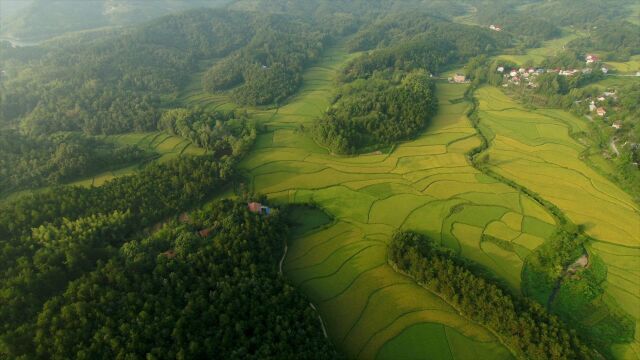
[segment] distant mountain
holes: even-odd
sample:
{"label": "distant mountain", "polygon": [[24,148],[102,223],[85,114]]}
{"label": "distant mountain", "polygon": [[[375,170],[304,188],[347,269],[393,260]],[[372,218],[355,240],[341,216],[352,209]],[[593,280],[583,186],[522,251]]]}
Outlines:
{"label": "distant mountain", "polygon": [[230,0],[90,0],[81,1],[73,0],[0,0],[0,32],[0,36],[17,39],[46,39],[69,32],[87,30],[111,26],[128,25],[146,21],[163,15],[196,7],[215,7],[228,3]]}

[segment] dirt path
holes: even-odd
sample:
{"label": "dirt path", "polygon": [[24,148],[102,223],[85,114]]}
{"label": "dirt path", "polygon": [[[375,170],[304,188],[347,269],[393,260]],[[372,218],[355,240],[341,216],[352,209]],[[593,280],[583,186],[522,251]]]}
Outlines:
{"label": "dirt path", "polygon": [[619,158],[620,154],[615,142],[615,139],[612,139],[610,145],[615,154],[616,154]]}

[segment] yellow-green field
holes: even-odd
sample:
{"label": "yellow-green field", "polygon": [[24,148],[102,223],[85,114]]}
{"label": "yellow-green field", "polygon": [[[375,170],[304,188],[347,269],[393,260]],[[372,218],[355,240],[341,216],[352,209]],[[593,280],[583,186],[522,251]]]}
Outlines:
{"label": "yellow-green field", "polygon": [[623,62],[606,62],[607,66],[621,73],[631,74],[635,74],[636,72],[640,71],[640,55],[635,55],[630,58],[629,61]]}
{"label": "yellow-green field", "polygon": [[[563,111],[554,109],[539,109],[534,112],[527,110],[495,88],[485,87],[475,92],[480,104],[481,124],[494,134],[489,150],[490,163],[493,170],[537,193],[560,208],[567,217],[577,224],[583,225],[589,235],[597,239],[588,246],[589,251],[604,259],[608,268],[605,301],[617,304],[638,321],[640,316],[640,210],[628,195],[579,159],[584,146],[569,136],[570,132],[585,130],[587,123]],[[636,342],[629,345],[617,345],[613,349],[619,358],[640,358],[640,327],[636,331]]]}
{"label": "yellow-green field", "polygon": [[[136,145],[145,150],[159,154],[161,156],[154,161],[165,162],[181,155],[203,155],[205,150],[196,146],[190,141],[180,137],[167,134],[163,132],[149,132],[145,133],[131,133],[101,137],[102,140],[115,143],[119,145]],[[101,173],[89,178],[78,180],[68,185],[89,186],[99,186],[103,184],[107,181],[117,177],[133,174],[140,169],[141,164],[138,164],[112,171],[108,171]]]}
{"label": "yellow-green field", "polygon": [[[479,354],[488,359],[506,359],[512,356],[489,331],[465,318],[438,297],[392,269],[386,261],[387,242],[395,229],[402,228],[422,232],[454,249],[493,272],[515,291],[520,291],[520,276],[524,258],[555,230],[554,219],[537,203],[510,187],[483,174],[471,166],[465,154],[481,142],[465,114],[471,104],[461,100],[466,86],[442,83],[437,86],[441,106],[438,115],[425,133],[413,140],[399,145],[391,153],[345,157],[335,156],[316,144],[301,127],[305,128],[328,107],[336,69],[347,59],[342,48],[331,49],[325,60],[306,71],[303,89],[289,104],[274,111],[262,111],[255,114],[268,129],[260,135],[252,152],[240,165],[250,176],[255,191],[268,195],[271,201],[278,203],[315,202],[335,217],[333,225],[293,239],[283,266],[288,278],[306,293],[317,306],[327,327],[329,335],[338,347],[351,357],[369,359],[377,357],[401,359],[428,353],[434,358],[453,359],[468,359],[470,354]],[[483,235],[491,235],[496,241],[483,241]]]}
{"label": "yellow-green field", "polygon": [[546,41],[540,47],[536,48],[528,49],[525,54],[519,55],[513,55],[503,54],[498,56],[497,58],[512,62],[518,64],[524,64],[530,61],[534,64],[537,64],[550,57],[554,56],[559,53],[564,49],[564,46],[572,40],[576,39],[579,35],[574,32],[565,29],[565,35],[559,38]]}

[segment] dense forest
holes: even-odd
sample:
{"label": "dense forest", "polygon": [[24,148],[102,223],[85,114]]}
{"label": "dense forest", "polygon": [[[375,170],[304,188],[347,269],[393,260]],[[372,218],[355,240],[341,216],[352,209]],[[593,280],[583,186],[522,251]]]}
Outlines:
{"label": "dense forest", "polygon": [[462,62],[474,56],[485,53],[490,53],[510,45],[511,41],[510,37],[505,34],[492,32],[486,29],[444,21],[418,12],[410,14],[392,15],[363,28],[349,41],[348,46],[351,51],[372,50],[359,56],[343,70],[343,80],[348,81],[358,78],[371,76],[374,71],[392,68],[409,71],[415,69],[424,69],[434,74],[438,73],[448,65]]}
{"label": "dense forest", "polygon": [[212,92],[233,89],[231,95],[234,101],[240,104],[257,105],[262,105],[281,102],[293,93],[301,83],[301,73],[305,64],[316,59],[320,54],[327,39],[326,35],[321,32],[313,30],[308,24],[286,17],[273,15],[259,20],[250,30],[252,36],[249,42],[241,49],[216,63],[204,76],[202,81],[204,88]]}
{"label": "dense forest", "polygon": [[26,133],[39,134],[57,131],[82,131],[89,134],[106,134],[155,129],[160,116],[159,108],[170,103],[177,93],[190,79],[190,75],[200,71],[199,63],[204,60],[220,59],[206,76],[204,82],[215,89],[244,84],[233,91],[233,97],[239,102],[249,104],[264,104],[282,100],[298,87],[303,65],[317,56],[322,49],[324,36],[300,22],[283,15],[263,15],[233,11],[206,9],[168,16],[139,27],[96,38],[90,35],[78,35],[67,41],[54,41],[35,48],[14,48],[4,45],[0,66],[5,73],[0,80],[2,90],[0,124],[16,121],[22,117],[21,126]]}
{"label": "dense forest", "polygon": [[152,3],[144,1],[104,0],[79,1],[71,0],[3,0],[2,11],[12,12],[12,16],[0,17],[0,36],[22,39],[44,39],[70,32],[102,28],[110,26],[127,25],[148,21],[169,13],[196,7],[211,7],[223,5],[229,1],[223,0],[156,0]]}
{"label": "dense forest", "polygon": [[534,47],[540,45],[541,42],[559,36],[561,32],[560,28],[550,21],[542,17],[531,16],[525,11],[517,11],[518,2],[506,2],[494,2],[490,5],[477,7],[476,20],[479,23],[487,27],[491,25],[500,27],[503,31],[514,35],[522,41],[524,47]]}
{"label": "dense forest", "polygon": [[[144,357],[187,359],[212,357],[242,359],[334,359],[338,356],[323,336],[317,316],[305,298],[278,275],[277,264],[288,232],[279,213],[264,217],[247,212],[246,204],[223,201],[217,202],[190,216],[191,220],[184,224],[172,223],[150,237],[130,241],[117,248],[111,249],[111,258],[69,285],[65,292],[47,301],[37,319],[35,344],[39,356],[55,359],[83,358],[100,359]],[[51,237],[59,242],[54,233]]]}
{"label": "dense forest", "polygon": [[149,153],[135,146],[126,146],[120,147],[94,138],[72,133],[60,133],[49,136],[29,136],[14,130],[0,130],[0,190],[4,193],[26,188],[34,188],[49,185],[58,185],[76,178],[91,175],[98,172],[119,168],[151,158],[154,154]]}
{"label": "dense forest", "polygon": [[0,255],[0,301],[4,304],[0,309],[0,352],[13,357],[34,351],[35,320],[43,305],[49,298],[63,292],[69,283],[88,271],[92,271],[98,263],[108,260],[113,251],[136,233],[165,219],[188,209],[206,199],[230,181],[233,175],[233,158],[216,159],[207,157],[185,157],[163,164],[152,164],[136,175],[116,179],[100,187],[89,188],[73,187],[59,187],[41,193],[23,197],[0,207],[0,237],[2,244]]}
{"label": "dense forest", "polygon": [[373,148],[391,144],[396,141],[406,139],[414,135],[426,125],[437,109],[437,102],[434,83],[424,71],[415,71],[410,73],[392,72],[377,72],[369,79],[359,79],[343,85],[337,92],[331,106],[323,117],[315,122],[313,132],[316,140],[337,154],[354,154],[366,148]]}
{"label": "dense forest", "polygon": [[568,26],[572,25],[583,28],[590,28],[595,21],[602,20],[614,20],[626,17],[628,13],[625,5],[634,4],[633,0],[619,0],[614,3],[595,0],[557,0],[553,1],[547,1],[540,3],[533,2],[530,6],[526,6],[521,9],[522,13],[528,16],[545,20],[561,26]]}
{"label": "dense forest", "polygon": [[600,21],[593,24],[588,36],[578,38],[570,42],[567,47],[585,54],[595,52],[604,60],[619,61],[628,61],[630,56],[640,54],[640,26],[626,21]]}
{"label": "dense forest", "polygon": [[419,234],[407,232],[398,232],[393,237],[389,247],[389,259],[393,266],[412,277],[419,283],[442,297],[466,316],[495,331],[505,344],[521,358],[532,359],[600,359],[600,355],[577,337],[574,331],[568,329],[554,316],[548,314],[542,306],[529,300],[516,298],[495,284],[470,270],[470,264],[450,250]]}

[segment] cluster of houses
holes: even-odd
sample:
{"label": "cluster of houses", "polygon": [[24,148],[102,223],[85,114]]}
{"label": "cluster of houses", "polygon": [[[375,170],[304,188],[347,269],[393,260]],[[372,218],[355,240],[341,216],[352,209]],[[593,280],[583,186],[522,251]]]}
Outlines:
{"label": "cluster of houses", "polygon": [[[599,117],[604,118],[608,112],[604,106],[605,101],[609,98],[616,99],[616,95],[615,91],[610,92],[606,91],[595,99],[596,100],[592,99],[589,104],[589,112],[594,113]],[[618,130],[622,128],[622,122],[618,121],[612,122],[612,127]]]}
{"label": "cluster of houses", "polygon": [[497,71],[498,72],[503,74],[506,81],[506,83],[502,85],[506,88],[509,84],[518,85],[522,82],[527,82],[528,87],[538,87],[533,80],[534,77],[539,75],[545,73],[545,69],[539,68],[538,69],[532,68],[527,69],[523,68],[507,70],[502,66],[498,66]]}
{"label": "cluster of houses", "polygon": [[[526,68],[512,69],[507,71],[503,66],[496,67],[498,72],[503,73],[507,82],[503,86],[507,86],[510,84],[518,85],[522,82],[526,82],[529,87],[538,87],[533,80],[533,77],[546,73],[556,73],[562,76],[570,77],[581,73],[584,74],[588,74],[592,72],[592,68],[584,68],[580,70],[576,69],[562,69],[558,68],[554,69],[532,68],[524,69]],[[606,74],[609,69],[602,67],[602,72]]]}

